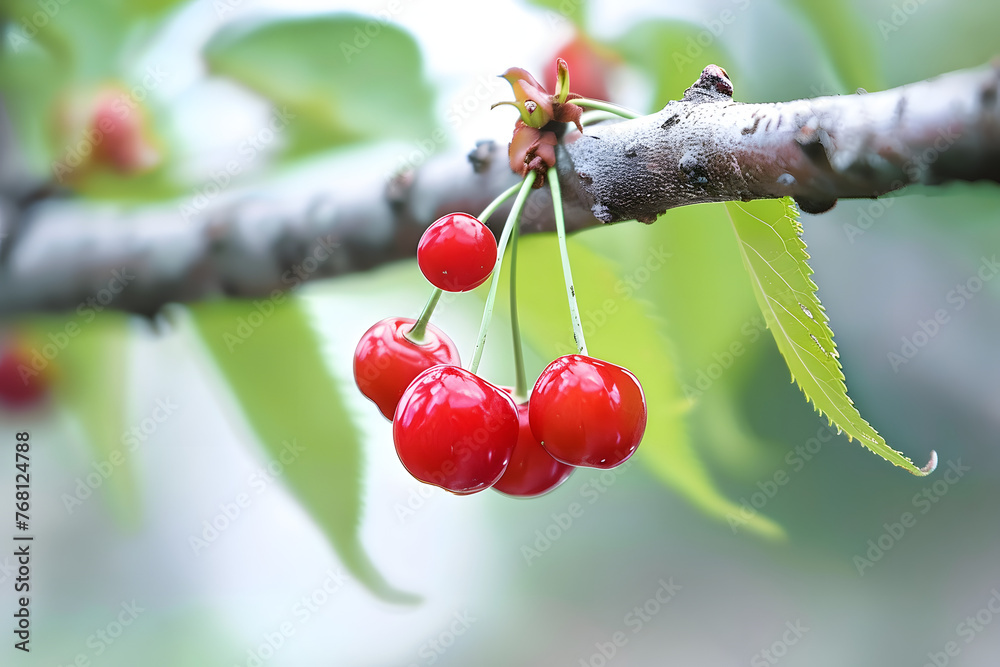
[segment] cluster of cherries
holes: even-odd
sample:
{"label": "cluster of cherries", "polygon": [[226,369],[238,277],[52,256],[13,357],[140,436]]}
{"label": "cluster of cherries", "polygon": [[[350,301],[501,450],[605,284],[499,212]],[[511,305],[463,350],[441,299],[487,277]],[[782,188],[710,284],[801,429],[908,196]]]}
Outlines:
{"label": "cluster of cherries", "polygon": [[[542,371],[527,401],[515,401],[516,390],[495,385],[461,367],[457,347],[446,334],[426,321],[439,293],[436,289],[420,320],[394,316],[376,323],[362,336],[354,355],[354,374],[360,390],[392,421],[395,449],[405,468],[417,479],[463,496],[491,488],[511,496],[532,497],[551,491],[567,479],[575,467],[612,468],[626,461],[638,447],[646,425],[647,409],[641,386],[635,376],[625,368],[581,354],[568,355],[556,359]],[[439,290],[462,293],[483,284],[498,267],[498,248],[493,234],[479,219],[461,212],[441,217],[426,230],[419,243],[417,257],[422,274]]]}

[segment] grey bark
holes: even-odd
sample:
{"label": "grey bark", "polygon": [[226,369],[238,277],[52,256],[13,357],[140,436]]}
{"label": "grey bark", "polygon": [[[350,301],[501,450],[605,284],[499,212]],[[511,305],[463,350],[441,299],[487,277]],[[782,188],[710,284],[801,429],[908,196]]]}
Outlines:
{"label": "grey bark", "polygon": [[[0,318],[42,311],[71,311],[86,303],[151,316],[166,304],[224,297],[260,297],[291,289],[304,281],[361,271],[413,255],[422,230],[441,214],[460,210],[476,213],[518,179],[510,172],[505,145],[483,141],[470,153],[444,154],[386,183],[382,177],[325,179],[334,186],[310,193],[237,191],[190,218],[175,204],[119,209],[18,186],[5,189],[0,204]],[[557,153],[569,229],[634,219],[650,223],[666,209],[689,204],[792,196],[806,213],[825,212],[840,198],[876,197],[913,183],[934,185],[953,180],[1000,182],[1000,61],[990,66],[956,73],[882,92],[768,104],[741,104],[732,100],[732,85],[722,68],[710,65],[683,97],[656,113],[630,121],[602,124],[567,133]],[[531,193],[521,226],[525,233],[553,230],[553,217],[547,188]],[[510,207],[504,206],[489,223],[497,234]],[[10,141],[2,149],[9,165]]]}

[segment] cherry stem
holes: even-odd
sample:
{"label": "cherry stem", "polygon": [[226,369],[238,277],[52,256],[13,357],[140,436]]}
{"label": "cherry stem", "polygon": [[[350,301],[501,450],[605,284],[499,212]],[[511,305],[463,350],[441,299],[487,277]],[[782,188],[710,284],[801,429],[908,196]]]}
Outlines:
{"label": "cherry stem", "polygon": [[510,285],[510,311],[515,373],[515,387],[512,396],[516,403],[524,403],[528,398],[528,392],[518,314],[516,281],[517,271],[517,252],[519,236],[519,225],[514,225],[511,238]]}
{"label": "cherry stem", "polygon": [[[407,339],[418,345],[423,344],[427,325],[434,310],[442,295],[442,289],[434,288],[419,317],[412,328],[404,334]],[[522,184],[515,184],[496,197],[483,211],[478,217],[479,221],[485,223],[503,202],[519,190]]]}
{"label": "cherry stem", "polygon": [[586,108],[609,112],[627,119],[634,119],[638,118],[642,115],[620,106],[599,100],[584,98],[570,100],[569,102],[577,105]]}
{"label": "cherry stem", "polygon": [[566,241],[565,225],[561,194],[557,171],[554,166],[549,168],[546,177],[551,190],[558,241],[571,318],[575,341],[579,354],[588,355],[582,324],[573,283]]}
{"label": "cherry stem", "polygon": [[440,288],[434,288],[414,326],[404,334],[407,339],[418,345],[423,344],[427,325],[434,310],[443,292]]}
{"label": "cherry stem", "polygon": [[517,183],[506,190],[495,198],[483,211],[478,217],[479,220],[485,224],[492,215],[500,206],[504,202],[520,190],[522,186],[522,183]]}
{"label": "cherry stem", "polygon": [[485,306],[480,330],[473,356],[469,369],[473,374],[477,372],[481,359],[486,337],[492,316],[495,298],[499,282],[499,274],[507,244],[514,227],[517,223],[527,197],[531,190],[536,177],[536,172],[532,171],[527,174],[522,183],[513,187],[518,188],[517,197],[509,214],[498,243],[498,253],[497,262],[494,268],[489,291]]}

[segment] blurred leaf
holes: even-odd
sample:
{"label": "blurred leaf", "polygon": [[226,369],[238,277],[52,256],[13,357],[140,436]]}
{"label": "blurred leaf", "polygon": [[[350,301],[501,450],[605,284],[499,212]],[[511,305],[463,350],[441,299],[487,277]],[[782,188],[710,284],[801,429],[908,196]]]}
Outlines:
{"label": "blurred leaf", "polygon": [[[639,453],[645,463],[667,484],[708,514],[723,519],[739,514],[741,508],[720,494],[692,447],[683,421],[687,402],[680,394],[669,343],[662,334],[657,312],[652,304],[640,301],[610,261],[571,239],[570,248],[576,291],[589,349],[595,356],[629,368],[641,381],[649,408],[647,428]],[[526,237],[519,242],[519,299],[524,333],[533,346],[549,358],[575,352],[555,237]],[[767,537],[783,536],[783,530],[771,520],[759,514],[748,521],[746,526]]]}
{"label": "blurred leaf", "polygon": [[[30,167],[40,176],[48,176],[70,157],[77,166],[97,143],[86,134],[92,130],[92,104],[98,91],[119,88],[122,100],[134,107],[137,103],[153,113],[156,89],[169,72],[158,65],[145,67],[140,57],[161,25],[156,16],[178,3],[174,0],[162,0],[124,4],[115,0],[59,3],[44,7],[36,1],[15,0],[14,6],[3,10],[13,20],[3,41],[3,55],[0,59],[0,90]],[[171,197],[178,193],[178,187],[169,181],[167,164],[154,173],[133,177],[111,172],[96,179],[73,178],[69,188],[88,196],[140,199]],[[150,133],[165,135],[161,114],[150,113]]]}
{"label": "blurred leaf", "polygon": [[872,42],[873,32],[870,21],[864,21],[851,2],[846,1],[824,2],[813,0],[784,0],[788,4],[801,12],[817,34],[843,87],[843,92],[854,92],[859,86],[871,91],[880,90],[885,87],[877,67],[876,50]]}
{"label": "blurred leaf", "polygon": [[[734,356],[740,356],[762,338],[764,324],[752,291],[746,280],[739,251],[732,243],[731,224],[723,204],[714,203],[675,208],[660,216],[655,224],[642,227],[647,237],[643,254],[647,256],[650,248],[659,248],[670,255],[660,270],[651,274],[651,298],[666,310],[671,335],[682,352],[681,365],[685,382],[693,385],[712,363],[724,365],[723,381],[731,377],[732,366],[739,367],[732,358],[735,345],[741,351]],[[641,262],[646,256],[635,258]],[[711,377],[713,385],[718,378]]]}
{"label": "blurred leaf", "polygon": [[[191,309],[197,328],[265,449],[273,456],[280,456],[290,441],[303,448],[297,459],[285,468],[284,480],[329,538],[346,568],[375,595],[392,602],[416,602],[417,597],[393,588],[376,569],[360,542],[358,525],[360,520],[362,466],[359,436],[336,380],[331,375],[301,301],[262,302],[274,309],[269,312],[252,302],[236,300],[201,304]],[[256,328],[249,323],[262,320]]]}
{"label": "blurred leaf", "polygon": [[166,164],[161,164],[150,171],[133,175],[124,175],[108,170],[92,171],[74,185],[75,191],[84,196],[97,199],[111,199],[123,202],[135,202],[139,203],[172,198],[186,191],[174,178]]}
{"label": "blurred leaf", "polygon": [[21,151],[28,166],[37,175],[47,175],[53,155],[52,138],[52,109],[59,92],[69,80],[70,72],[64,62],[34,43],[27,43],[18,47],[18,51],[0,56],[0,94],[3,98],[2,103],[10,118]]}
{"label": "blurred leaf", "polygon": [[285,132],[289,141],[288,152],[293,156],[363,139],[393,137],[414,138],[427,136],[433,128],[431,116],[432,93],[422,75],[422,57],[412,37],[400,28],[369,17],[342,14],[315,17],[264,21],[244,19],[224,28],[211,39],[204,52],[211,73],[232,78],[271,100],[280,111],[285,109],[294,116]]}
{"label": "blurred leaf", "polygon": [[628,61],[642,70],[652,79],[654,86],[652,109],[660,109],[672,100],[680,99],[686,89],[698,79],[704,67],[710,64],[716,64],[725,68],[734,81],[738,75],[738,66],[730,60],[726,52],[715,38],[705,47],[698,42],[699,35],[707,32],[705,27],[697,24],[673,20],[651,20],[643,22],[632,28],[622,37],[616,41],[616,47]]}
{"label": "blurred leaf", "polygon": [[706,452],[733,474],[752,474],[765,460],[761,445],[740,415],[736,402],[755,363],[751,360],[773,344],[745,274],[738,248],[732,242],[732,227],[724,205],[717,203],[687,206],[669,210],[652,225],[615,225],[591,230],[575,239],[628,268],[624,276],[635,291],[662,308],[666,319],[664,328],[673,342],[678,375],[684,396],[695,403],[688,417],[700,451]]}
{"label": "blurred leaf", "polygon": [[[92,453],[95,469],[104,479],[98,490],[107,500],[115,516],[125,524],[133,527],[137,524],[141,514],[133,464],[122,440],[125,431],[128,397],[127,384],[128,320],[126,316],[106,310],[89,322],[80,318],[50,321],[34,329],[32,346],[53,360],[56,393],[59,399],[80,425]],[[50,355],[46,350],[57,350],[57,355]]]}
{"label": "blurred leaf", "polygon": [[[582,29],[584,24],[586,13],[586,0],[527,0],[529,4],[548,10],[556,16],[565,18],[572,22],[578,27]],[[550,20],[549,24],[551,28],[551,24],[555,22]]]}
{"label": "blurred leaf", "polygon": [[839,428],[882,457],[916,475],[927,474],[900,453],[888,447],[884,440],[860,415],[847,393],[844,377],[828,320],[816,294],[817,287],[810,277],[812,271],[807,262],[808,256],[798,220],[798,212],[789,198],[778,200],[763,200],[745,203],[726,203],[743,258],[759,306],[795,381],[808,399],[812,400],[817,410]]}
{"label": "blurred leaf", "polygon": [[120,0],[93,0],[79,1],[53,0],[50,5],[34,0],[10,0],[0,12],[10,18],[11,24],[6,41],[16,57],[26,40],[49,51],[68,68],[71,80],[94,82],[119,73],[134,60],[133,50],[143,47],[143,39],[158,30],[167,11],[187,0],[141,0],[124,2]]}

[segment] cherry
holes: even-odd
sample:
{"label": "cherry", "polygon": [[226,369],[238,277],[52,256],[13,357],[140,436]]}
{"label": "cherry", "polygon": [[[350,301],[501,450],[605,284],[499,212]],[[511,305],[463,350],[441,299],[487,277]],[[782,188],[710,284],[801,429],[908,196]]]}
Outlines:
{"label": "cherry", "polygon": [[486,281],[495,266],[497,258],[497,243],[489,229],[475,217],[464,213],[453,213],[440,218],[425,230],[418,245],[417,254],[418,265],[426,279],[440,289],[451,292],[463,292],[471,290]]}
{"label": "cherry", "polygon": [[517,405],[519,424],[519,435],[506,471],[493,487],[497,491],[514,497],[534,497],[547,493],[562,484],[573,473],[574,468],[555,460],[540,444],[531,431],[529,423],[529,408],[527,403]]}
{"label": "cherry", "polygon": [[136,104],[128,93],[116,88],[110,88],[101,94],[94,110],[90,128],[91,136],[99,137],[100,141],[94,145],[92,159],[94,163],[106,166],[122,174],[128,175],[145,171],[156,165],[159,160],[159,155],[147,136],[150,123],[146,116],[144,109]]}
{"label": "cherry", "polygon": [[423,371],[438,364],[459,365],[460,361],[457,348],[450,338],[439,329],[427,323],[422,345],[410,340],[406,335],[413,327],[416,321],[410,318],[392,317],[376,323],[361,338],[354,353],[354,374],[357,385],[363,394],[377,405],[384,416],[391,420],[401,397],[409,384]]}
{"label": "cherry", "polygon": [[406,390],[397,408],[393,421],[393,437],[397,454],[406,469],[418,480],[440,487],[459,495],[471,494],[488,488],[497,482],[505,471],[519,435],[519,423],[516,405],[509,394],[472,373],[457,366],[434,366],[420,374]]}
{"label": "cherry", "polygon": [[560,357],[546,367],[535,384],[529,403],[529,420],[531,431],[553,458],[565,464],[606,469],[620,465],[634,453],[643,435],[647,418],[647,408],[641,386],[635,376],[625,368],[587,356],[577,354]]}
{"label": "cherry", "polygon": [[0,353],[0,403],[13,409],[25,409],[38,403],[44,398],[48,391],[48,382],[46,377],[33,369],[28,354],[17,346],[11,346]]}
{"label": "cherry", "polygon": [[[571,91],[586,98],[605,100],[609,99],[607,83],[610,77],[611,69],[615,62],[613,52],[596,44],[584,36],[577,33],[571,40],[561,46],[549,61],[561,58],[566,61],[571,75]],[[555,69],[547,69],[544,78],[545,87],[549,90],[554,90],[556,83]]]}

